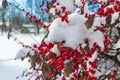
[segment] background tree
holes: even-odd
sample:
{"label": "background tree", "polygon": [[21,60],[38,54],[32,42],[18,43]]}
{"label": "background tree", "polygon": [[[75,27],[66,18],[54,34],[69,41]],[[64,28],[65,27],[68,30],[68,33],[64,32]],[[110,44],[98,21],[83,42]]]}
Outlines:
{"label": "background tree", "polygon": [[[30,12],[31,14],[37,16],[35,17],[39,19],[40,17],[40,20],[44,22],[48,22],[48,14],[45,14],[47,13],[43,10],[45,6],[45,4],[42,10],[40,7],[40,5],[42,5],[43,0],[27,0],[26,3],[27,3],[26,7]],[[37,34],[41,33],[39,31],[41,27],[40,25],[36,24],[36,34]]]}

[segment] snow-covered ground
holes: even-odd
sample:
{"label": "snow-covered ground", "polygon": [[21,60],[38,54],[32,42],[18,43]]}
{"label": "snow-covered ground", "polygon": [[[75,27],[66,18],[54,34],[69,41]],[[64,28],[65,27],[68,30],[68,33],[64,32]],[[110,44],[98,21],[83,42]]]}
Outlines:
{"label": "snow-covered ground", "polygon": [[[7,34],[6,33],[2,35],[0,35],[0,80],[16,80],[17,75],[18,76],[21,76],[23,72],[24,71],[30,67],[30,64],[28,63],[28,59],[23,60],[25,61],[18,60],[2,61],[3,60],[10,59],[14,59],[17,53],[22,47],[22,46],[15,41],[14,40],[12,37],[9,41],[7,38]],[[15,35],[15,37],[19,38],[18,39],[26,44],[28,44],[37,43],[31,38],[34,38],[37,42],[38,40],[38,44],[40,42],[43,36],[43,35],[36,36],[32,35],[17,35],[19,34]],[[27,80],[26,78],[22,78],[22,77],[17,80]]]}

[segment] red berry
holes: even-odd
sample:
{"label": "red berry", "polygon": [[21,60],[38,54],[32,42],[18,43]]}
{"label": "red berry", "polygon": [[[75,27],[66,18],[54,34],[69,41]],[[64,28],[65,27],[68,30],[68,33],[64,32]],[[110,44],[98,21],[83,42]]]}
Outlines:
{"label": "red berry", "polygon": [[50,11],[46,8],[45,10],[47,14],[49,12]]}
{"label": "red berry", "polygon": [[50,61],[49,63],[51,66],[55,66],[55,65],[54,61]]}
{"label": "red berry", "polygon": [[62,80],[66,80],[66,79],[63,75]]}
{"label": "red berry", "polygon": [[63,69],[63,65],[59,65],[58,67],[57,65],[57,70],[60,71]]}
{"label": "red berry", "polygon": [[54,70],[51,69],[50,71],[50,75],[53,75],[54,74]]}
{"label": "red berry", "polygon": [[59,61],[58,63],[59,65],[63,65],[65,63],[63,61]]}
{"label": "red berry", "polygon": [[110,79],[114,77],[116,75],[114,74],[110,74],[109,77]]}
{"label": "red berry", "polygon": [[66,55],[65,58],[65,59],[69,60],[70,59],[70,55]]}
{"label": "red berry", "polygon": [[25,9],[22,9],[22,11],[25,11]]}
{"label": "red berry", "polygon": [[95,70],[91,69],[89,69],[89,71],[90,73],[95,74],[97,72]]}
{"label": "red berry", "polygon": [[31,17],[36,18],[36,16],[34,15]]}
{"label": "red berry", "polygon": [[43,41],[41,44],[41,46],[47,46],[47,44]]}
{"label": "red berry", "polygon": [[59,5],[59,3],[55,3],[58,5]]}
{"label": "red berry", "polygon": [[62,57],[60,57],[56,60],[59,61],[64,61],[64,58]]}
{"label": "red berry", "polygon": [[26,15],[27,17],[29,14],[29,12],[27,12]]}
{"label": "red berry", "polygon": [[74,80],[73,76],[72,78],[71,76],[70,80]]}
{"label": "red berry", "polygon": [[108,49],[104,49],[103,51],[104,53],[108,53]]}
{"label": "red berry", "polygon": [[68,55],[68,51],[66,51],[62,53],[62,55],[63,57]]}
{"label": "red berry", "polygon": [[95,51],[95,48],[91,48],[91,53],[92,55]]}
{"label": "red berry", "polygon": [[116,70],[115,70],[113,71],[115,75],[118,71]]}
{"label": "red berry", "polygon": [[78,65],[78,60],[75,58],[73,58],[72,61],[72,63],[76,65],[77,63]]}
{"label": "red berry", "polygon": [[46,46],[50,49],[55,45],[51,43],[48,44],[50,45]]}
{"label": "red berry", "polygon": [[61,7],[62,11],[62,13],[65,12],[66,8],[67,7]]}
{"label": "red berry", "polygon": [[35,44],[34,43],[33,48],[37,48],[37,45]]}
{"label": "red berry", "polygon": [[109,2],[113,2],[115,0],[109,0]]}
{"label": "red berry", "polygon": [[78,77],[76,73],[73,74],[73,75],[75,79]]}

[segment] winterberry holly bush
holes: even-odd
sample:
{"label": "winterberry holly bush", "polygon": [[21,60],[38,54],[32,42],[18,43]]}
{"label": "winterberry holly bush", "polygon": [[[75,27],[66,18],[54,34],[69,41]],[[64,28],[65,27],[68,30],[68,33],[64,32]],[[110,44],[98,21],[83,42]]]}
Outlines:
{"label": "winterberry holly bush", "polygon": [[[119,47],[120,37],[120,0],[56,0],[48,1],[46,0],[42,3],[47,5],[47,8],[43,9],[45,11],[51,16],[52,16],[52,22],[48,26],[44,25],[44,23],[39,20],[37,20],[35,16],[31,16],[28,11],[27,13],[26,11],[26,16],[30,17],[30,20],[35,22],[35,24],[39,24],[45,28],[48,28],[49,31],[47,36],[42,40],[41,44],[37,45],[38,44],[34,44],[34,46],[30,47],[34,52],[35,54],[30,56],[30,61],[32,65],[31,69],[36,72],[30,73],[29,72],[26,76],[31,75],[37,76],[35,80],[43,79],[44,80],[58,80],[56,79],[65,80],[101,80],[110,79],[115,80],[120,78],[120,45]],[[24,11],[26,10],[21,10]]]}

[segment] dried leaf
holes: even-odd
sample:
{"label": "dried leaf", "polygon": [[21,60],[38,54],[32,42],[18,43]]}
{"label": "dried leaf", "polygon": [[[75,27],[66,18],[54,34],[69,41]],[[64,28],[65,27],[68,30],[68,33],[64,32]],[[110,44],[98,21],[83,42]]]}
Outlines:
{"label": "dried leaf", "polygon": [[87,78],[85,74],[83,73],[85,72],[81,72],[80,77],[78,80],[87,80]]}
{"label": "dried leaf", "polygon": [[88,45],[87,44],[84,48],[84,49],[86,52],[90,52],[90,49]]}
{"label": "dried leaf", "polygon": [[63,43],[62,44],[61,42],[57,44],[57,47],[59,51],[61,51],[61,47]]}
{"label": "dried leaf", "polygon": [[111,22],[112,16],[110,15],[109,14],[106,18],[106,24],[109,24],[110,26]]}
{"label": "dried leaf", "polygon": [[49,73],[51,69],[50,65],[48,64],[44,64],[46,63],[42,64],[42,69],[43,77],[46,79],[50,78],[50,74]]}
{"label": "dried leaf", "polygon": [[46,59],[53,58],[51,57],[56,56],[56,54],[52,52],[50,52],[46,54]]}
{"label": "dried leaf", "polygon": [[72,72],[72,63],[70,62],[66,64],[64,71],[64,76],[69,77],[69,76]]}
{"label": "dried leaf", "polygon": [[41,65],[40,57],[39,56],[35,54],[35,55],[29,57],[31,66],[33,68],[35,68],[36,64],[36,63],[40,65]]}
{"label": "dried leaf", "polygon": [[94,15],[92,15],[92,16],[88,18],[88,20],[84,23],[87,29],[90,29],[92,26],[94,22]]}
{"label": "dried leaf", "polygon": [[53,4],[57,1],[55,0],[53,1],[48,3],[47,8],[49,9],[53,7]]}

